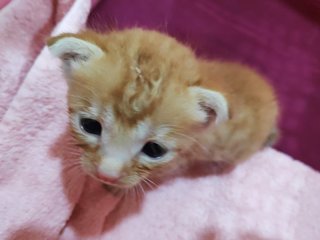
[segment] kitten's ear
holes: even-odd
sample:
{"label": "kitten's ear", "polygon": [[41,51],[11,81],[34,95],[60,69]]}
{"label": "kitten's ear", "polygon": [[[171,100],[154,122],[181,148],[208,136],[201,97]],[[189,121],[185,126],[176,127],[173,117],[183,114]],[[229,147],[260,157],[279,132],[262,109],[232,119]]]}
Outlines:
{"label": "kitten's ear", "polygon": [[195,97],[196,97],[201,110],[205,112],[206,116],[206,122],[208,122],[212,120],[214,120],[216,124],[222,123],[223,122],[229,119],[229,114],[228,103],[225,97],[220,93],[216,91],[211,90],[200,87],[194,87],[196,86],[188,88]]}
{"label": "kitten's ear", "polygon": [[73,70],[82,66],[92,59],[101,57],[104,53],[102,49],[95,44],[91,42],[78,38],[76,34],[61,34],[61,35],[48,39],[47,44],[50,51],[53,55],[60,58],[63,62],[63,66],[67,73]]}

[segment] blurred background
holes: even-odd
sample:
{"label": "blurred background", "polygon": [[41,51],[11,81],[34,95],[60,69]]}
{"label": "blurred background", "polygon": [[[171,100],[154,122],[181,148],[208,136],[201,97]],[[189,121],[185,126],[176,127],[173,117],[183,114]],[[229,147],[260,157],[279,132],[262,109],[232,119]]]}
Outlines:
{"label": "blurred background", "polygon": [[248,0],[154,0],[103,0],[98,3],[91,13],[88,22],[88,27],[103,31],[113,28],[119,29],[136,26],[163,31],[192,46],[198,55],[203,57],[236,61],[248,64],[265,75],[275,88],[279,97],[282,110],[282,116],[280,120],[280,126],[282,137],[276,148],[302,161],[316,169],[320,170],[320,143],[319,139],[320,131],[320,1],[314,0],[270,0],[266,1]]}

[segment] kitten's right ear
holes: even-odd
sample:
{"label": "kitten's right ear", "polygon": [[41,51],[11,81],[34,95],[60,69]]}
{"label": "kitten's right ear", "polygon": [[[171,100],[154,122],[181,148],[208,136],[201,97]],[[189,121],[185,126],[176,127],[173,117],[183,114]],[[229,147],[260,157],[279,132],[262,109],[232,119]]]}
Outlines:
{"label": "kitten's right ear", "polygon": [[101,57],[104,53],[102,49],[95,44],[86,40],[81,39],[75,34],[61,34],[61,35],[48,39],[47,44],[50,52],[55,56],[60,58],[63,62],[63,66],[65,71],[69,73],[78,68],[84,65],[93,59]]}

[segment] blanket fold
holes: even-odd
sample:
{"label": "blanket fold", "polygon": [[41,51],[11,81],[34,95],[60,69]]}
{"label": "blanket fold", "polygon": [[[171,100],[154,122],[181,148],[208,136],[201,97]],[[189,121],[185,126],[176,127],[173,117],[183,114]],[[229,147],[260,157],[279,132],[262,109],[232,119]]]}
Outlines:
{"label": "blanket fold", "polygon": [[257,154],[231,172],[223,175],[213,175],[181,176],[160,185],[145,189],[137,194],[132,193],[121,199],[108,191],[98,182],[84,175],[78,164],[80,151],[73,146],[73,141],[68,130],[68,122],[66,102],[66,93],[67,87],[60,68],[60,62],[52,57],[40,41],[53,30],[53,35],[67,31],[75,32],[84,27],[91,5],[91,0],[58,0],[46,5],[47,1],[39,0],[31,1],[13,0],[0,11],[0,177],[0,239],[34,240],[53,239],[113,239],[117,240],[150,239],[191,239],[240,240],[244,239],[315,240],[320,239],[320,229],[318,225],[320,218],[320,174],[310,168],[286,155],[271,149],[267,149]]}

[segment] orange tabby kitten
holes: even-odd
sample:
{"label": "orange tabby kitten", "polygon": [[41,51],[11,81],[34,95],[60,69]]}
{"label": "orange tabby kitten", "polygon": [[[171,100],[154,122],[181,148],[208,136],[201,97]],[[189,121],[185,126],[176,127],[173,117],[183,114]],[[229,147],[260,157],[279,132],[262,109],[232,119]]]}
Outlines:
{"label": "orange tabby kitten", "polygon": [[72,129],[84,151],[81,161],[84,168],[89,174],[110,185],[122,188],[129,188],[150,177],[189,165],[195,161],[209,161],[235,163],[244,160],[270,142],[275,134],[278,105],[272,88],[258,74],[244,66],[236,64],[202,60],[197,58],[191,49],[183,45],[167,35],[153,31],[138,29],[132,29],[121,31],[116,31],[103,35],[88,30],[77,34],[66,33],[49,39],[48,45],[51,52],[62,60],[69,87],[68,100]]}

